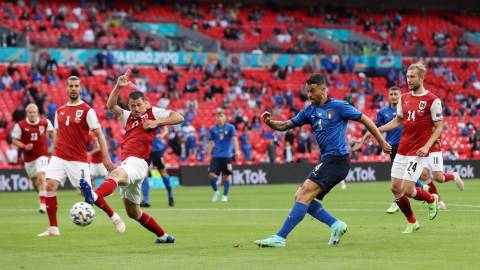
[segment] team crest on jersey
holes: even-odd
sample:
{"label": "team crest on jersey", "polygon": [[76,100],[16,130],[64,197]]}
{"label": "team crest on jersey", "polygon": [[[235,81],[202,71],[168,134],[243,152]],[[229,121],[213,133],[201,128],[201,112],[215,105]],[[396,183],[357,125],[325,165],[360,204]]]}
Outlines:
{"label": "team crest on jersey", "polygon": [[334,114],[333,112],[334,111],[330,109],[326,111],[327,115],[327,119],[332,119]]}
{"label": "team crest on jersey", "polygon": [[39,133],[42,134],[45,132],[45,127],[43,126],[39,126]]}
{"label": "team crest on jersey", "polygon": [[419,110],[422,111],[426,108],[427,102],[425,101],[420,101],[419,104]]}
{"label": "team crest on jersey", "polygon": [[81,117],[83,114],[84,110],[76,110],[75,118],[75,122],[78,122],[76,123],[80,122]]}

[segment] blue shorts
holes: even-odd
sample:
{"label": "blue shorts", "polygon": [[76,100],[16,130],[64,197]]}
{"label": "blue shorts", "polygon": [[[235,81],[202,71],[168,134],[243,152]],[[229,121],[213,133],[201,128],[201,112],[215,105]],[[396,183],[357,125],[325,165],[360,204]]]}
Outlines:
{"label": "blue shorts", "polygon": [[212,157],[208,171],[210,173],[214,173],[218,175],[222,172],[222,175],[231,175],[232,173],[232,158],[214,157]]}
{"label": "blue shorts", "polygon": [[328,156],[321,160],[319,164],[315,167],[307,178],[313,181],[321,187],[322,191],[317,195],[316,199],[322,200],[327,193],[337,184],[346,178],[350,169],[350,161],[348,155],[341,156]]}
{"label": "blue shorts", "polygon": [[163,162],[163,152],[159,151],[160,152],[151,152],[151,153],[147,162],[149,163],[147,164],[152,164],[159,170],[165,169],[165,166]]}

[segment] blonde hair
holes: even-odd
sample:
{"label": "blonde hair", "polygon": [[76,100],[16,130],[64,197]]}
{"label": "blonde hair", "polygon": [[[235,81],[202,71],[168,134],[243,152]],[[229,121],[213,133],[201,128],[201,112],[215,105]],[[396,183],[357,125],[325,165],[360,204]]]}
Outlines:
{"label": "blonde hair", "polygon": [[419,62],[412,64],[408,67],[408,69],[406,70],[417,69],[419,77],[424,77],[427,71],[426,68],[423,63]]}

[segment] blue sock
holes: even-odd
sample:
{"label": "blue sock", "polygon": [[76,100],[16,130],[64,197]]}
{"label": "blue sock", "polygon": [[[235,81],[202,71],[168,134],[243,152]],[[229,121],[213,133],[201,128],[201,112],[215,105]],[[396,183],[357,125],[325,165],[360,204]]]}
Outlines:
{"label": "blue sock", "polygon": [[215,192],[218,190],[217,187],[217,183],[216,185],[217,179],[218,178],[213,178],[215,179],[210,179],[210,183],[212,188]]}
{"label": "blue sock", "polygon": [[415,184],[416,187],[419,187],[423,189],[423,185],[420,180],[417,180]]}
{"label": "blue sock", "polygon": [[146,177],[142,183],[141,187],[143,196],[144,197],[144,201],[149,204],[149,184],[148,177],[147,179]]}
{"label": "blue sock", "polygon": [[288,235],[298,223],[302,221],[307,212],[308,206],[302,203],[296,202],[293,207],[288,216],[285,220],[282,227],[277,233],[278,236],[285,238],[287,238]]}
{"label": "blue sock", "polygon": [[173,193],[169,177],[167,174],[166,176],[162,176],[162,179],[168,194],[168,198],[173,198]]}
{"label": "blue sock", "polygon": [[228,195],[229,189],[230,184],[228,180],[224,181],[222,181],[223,185],[223,195],[226,196]]}
{"label": "blue sock", "polygon": [[315,218],[321,222],[322,222],[328,225],[329,226],[331,226],[338,220],[333,216],[325,209],[323,207],[319,201],[313,200],[308,209],[308,213]]}

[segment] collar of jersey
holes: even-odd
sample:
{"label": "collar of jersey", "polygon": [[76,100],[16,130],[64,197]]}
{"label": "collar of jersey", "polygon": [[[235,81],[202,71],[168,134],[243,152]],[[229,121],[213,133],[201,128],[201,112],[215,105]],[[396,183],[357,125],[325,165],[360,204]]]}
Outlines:
{"label": "collar of jersey", "polygon": [[27,124],[32,125],[37,125],[40,121],[40,117],[38,117],[36,122],[32,123],[28,120],[28,118],[25,119]]}
{"label": "collar of jersey", "polygon": [[66,105],[69,106],[77,106],[82,104],[85,102],[82,100],[77,104],[72,104],[69,102],[68,101]]}
{"label": "collar of jersey", "polygon": [[418,97],[427,95],[429,92],[429,91],[425,89],[427,91],[424,93],[419,95],[415,95],[413,91],[412,92],[412,96]]}

